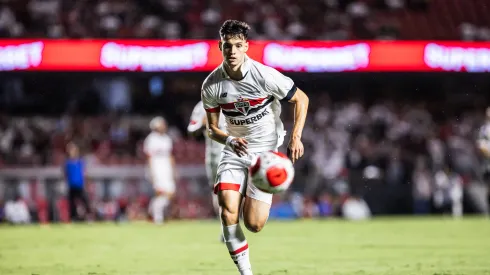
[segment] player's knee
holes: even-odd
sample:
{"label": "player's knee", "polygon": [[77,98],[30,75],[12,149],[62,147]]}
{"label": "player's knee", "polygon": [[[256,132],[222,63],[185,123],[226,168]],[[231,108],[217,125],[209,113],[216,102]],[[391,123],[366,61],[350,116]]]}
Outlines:
{"label": "player's knee", "polygon": [[257,233],[261,231],[264,227],[268,219],[270,209],[270,205],[261,201],[248,197],[247,197],[244,204],[244,223],[246,227],[250,232]]}
{"label": "player's knee", "polygon": [[240,193],[233,191],[225,190],[218,193],[218,201],[220,208],[220,216],[221,220],[224,225],[232,225],[237,224],[239,220],[240,202]]}
{"label": "player's knee", "polygon": [[233,225],[238,223],[239,221],[239,217],[238,210],[232,209],[225,207],[221,207],[220,216],[223,223],[223,224],[228,225]]}
{"label": "player's knee", "polygon": [[264,225],[265,224],[260,222],[254,221],[249,221],[245,220],[244,223],[246,227],[249,231],[253,233],[257,233],[261,231],[263,229]]}

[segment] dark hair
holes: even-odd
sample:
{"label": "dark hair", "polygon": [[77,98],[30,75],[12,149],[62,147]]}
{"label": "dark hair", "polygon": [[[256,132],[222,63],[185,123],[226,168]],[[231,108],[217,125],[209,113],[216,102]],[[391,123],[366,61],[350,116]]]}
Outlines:
{"label": "dark hair", "polygon": [[245,40],[249,39],[248,38],[248,33],[250,29],[250,26],[246,23],[242,21],[236,20],[226,20],[223,24],[220,29],[220,37],[223,38],[228,35],[232,37],[238,37],[242,38]]}

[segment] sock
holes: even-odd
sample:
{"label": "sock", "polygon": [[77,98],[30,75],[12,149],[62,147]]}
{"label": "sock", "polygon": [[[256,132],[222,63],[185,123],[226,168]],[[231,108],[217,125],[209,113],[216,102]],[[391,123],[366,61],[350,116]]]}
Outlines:
{"label": "sock", "polygon": [[164,210],[168,203],[168,199],[164,196],[157,196],[152,202],[152,211],[153,219],[154,223],[159,224],[163,223],[164,219]]}
{"label": "sock", "polygon": [[228,226],[222,225],[222,229],[225,242],[229,252],[241,275],[252,275],[251,264],[250,264],[248,244],[241,228],[239,224]]}

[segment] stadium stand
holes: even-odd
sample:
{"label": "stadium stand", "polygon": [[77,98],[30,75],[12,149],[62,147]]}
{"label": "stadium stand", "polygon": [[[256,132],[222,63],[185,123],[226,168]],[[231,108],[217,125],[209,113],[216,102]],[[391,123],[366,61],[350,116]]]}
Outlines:
{"label": "stadium stand", "polygon": [[456,0],[344,0],[307,0],[303,1],[273,0],[261,1],[261,7],[257,9],[255,5],[257,0],[212,1],[182,0],[145,1],[141,2],[132,0],[124,1],[115,0],[97,1],[39,0],[26,1],[3,0],[0,6],[0,37],[98,38],[207,39],[215,39],[217,35],[216,30],[222,20],[233,18],[248,21],[253,27],[254,39],[303,40],[386,39],[418,40],[422,39],[463,40],[490,40],[490,34],[488,14],[490,9],[485,0],[460,1]]}

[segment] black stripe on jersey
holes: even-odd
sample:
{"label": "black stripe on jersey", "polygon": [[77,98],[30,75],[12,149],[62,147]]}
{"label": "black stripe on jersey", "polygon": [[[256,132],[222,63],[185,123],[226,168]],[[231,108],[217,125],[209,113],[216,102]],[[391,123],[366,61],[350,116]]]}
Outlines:
{"label": "black stripe on jersey", "polygon": [[289,101],[295,94],[297,90],[297,86],[293,84],[292,88],[290,90],[286,96],[282,99],[280,100],[283,101]]}
{"label": "black stripe on jersey", "polygon": [[[249,115],[255,113],[264,108],[268,105],[272,103],[275,99],[272,95],[264,104],[255,108],[251,109],[247,115]],[[222,113],[227,116],[233,117],[244,116],[244,114],[240,112],[236,111],[227,111],[222,109]]]}

